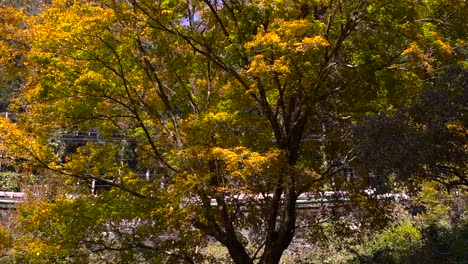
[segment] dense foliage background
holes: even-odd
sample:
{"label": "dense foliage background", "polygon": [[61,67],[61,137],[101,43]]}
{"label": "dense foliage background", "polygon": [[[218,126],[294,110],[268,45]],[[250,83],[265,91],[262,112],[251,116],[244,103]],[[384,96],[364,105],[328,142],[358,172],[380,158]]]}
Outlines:
{"label": "dense foliage background", "polygon": [[[0,110],[15,113],[0,120],[2,189],[27,192],[27,199],[17,206],[17,214],[0,229],[3,260],[14,263],[225,263],[278,263],[282,261],[321,263],[412,263],[416,261],[466,263],[467,227],[465,206],[467,195],[466,160],[467,125],[466,2],[443,0],[407,1],[337,0],[296,1],[282,0],[211,0],[195,1],[161,0],[32,1],[0,1]],[[313,205],[310,211],[300,209],[301,200]]]}

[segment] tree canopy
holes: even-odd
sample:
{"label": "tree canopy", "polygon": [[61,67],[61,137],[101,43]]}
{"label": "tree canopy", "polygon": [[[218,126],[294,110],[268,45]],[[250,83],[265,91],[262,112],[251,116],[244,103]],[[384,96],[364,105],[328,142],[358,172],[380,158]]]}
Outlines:
{"label": "tree canopy", "polygon": [[[441,0],[421,1],[296,1],[282,0],[260,1],[180,1],[176,0],[82,1],[57,0],[29,10],[18,10],[6,5],[1,8],[0,48],[1,76],[17,72],[18,93],[8,107],[18,113],[17,121],[1,120],[2,155],[16,166],[20,166],[39,183],[31,195],[44,191],[42,198],[20,208],[20,238],[12,250],[27,261],[88,261],[111,254],[116,261],[169,260],[193,263],[204,256],[199,247],[210,237],[225,246],[234,263],[278,263],[294,237],[298,215],[296,201],[302,193],[318,194],[327,190],[350,191],[353,203],[367,213],[365,221],[371,222],[384,215],[375,214],[380,208],[375,195],[365,195],[365,182],[342,181],[341,176],[346,165],[361,168],[362,173],[378,172],[382,178],[415,179],[431,171],[431,177],[445,183],[466,186],[466,125],[464,92],[466,85],[466,2]],[[92,196],[90,189],[91,182],[105,185],[106,190]],[[411,140],[411,144],[391,144],[401,138]],[[457,76],[452,83],[446,80],[453,73],[456,67]],[[448,94],[450,99],[446,105],[443,100]]]}

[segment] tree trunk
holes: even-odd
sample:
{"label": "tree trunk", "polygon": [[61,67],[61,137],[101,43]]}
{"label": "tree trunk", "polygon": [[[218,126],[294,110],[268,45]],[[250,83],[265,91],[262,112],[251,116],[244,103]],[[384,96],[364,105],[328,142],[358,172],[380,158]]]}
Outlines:
{"label": "tree trunk", "polygon": [[269,233],[265,242],[265,246],[263,254],[260,260],[260,263],[265,264],[275,264],[279,263],[284,251],[288,248],[294,237],[296,220],[296,197],[294,177],[293,175],[286,180],[284,191],[284,197],[279,196],[279,198],[284,200],[284,204],[281,209],[281,216],[278,215],[279,218],[271,219],[267,224],[270,228],[268,229]]}
{"label": "tree trunk", "polygon": [[227,248],[232,259],[236,264],[251,264],[255,263],[253,261],[246,251],[244,246],[236,239],[232,239],[228,238],[226,244],[224,244]]}

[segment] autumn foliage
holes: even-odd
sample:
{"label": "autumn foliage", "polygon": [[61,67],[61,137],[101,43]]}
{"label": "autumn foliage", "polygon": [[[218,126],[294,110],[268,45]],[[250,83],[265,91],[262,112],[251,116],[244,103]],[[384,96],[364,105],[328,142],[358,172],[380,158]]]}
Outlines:
{"label": "autumn foliage", "polygon": [[[1,153],[11,166],[28,174],[29,200],[18,208],[18,225],[11,235],[16,239],[5,250],[13,259],[32,263],[113,261],[125,263],[217,261],[203,249],[215,241],[223,245],[234,263],[278,263],[294,239],[299,216],[296,201],[303,193],[318,198],[326,191],[346,192],[350,204],[331,206],[322,213],[310,214],[306,221],[317,222],[346,217],[357,219],[356,227],[383,228],[394,205],[388,201],[380,201],[377,194],[416,191],[422,182],[431,179],[466,192],[466,100],[457,100],[466,90],[466,4],[462,1],[433,0],[429,1],[291,1],[287,0],[251,1],[106,0],[86,1],[57,0],[46,3],[3,4],[0,8],[0,68],[1,86],[9,88],[8,110],[16,113],[16,120],[0,120]],[[440,102],[437,109],[430,109],[431,102],[448,92],[452,109]],[[377,174],[384,188],[363,179]],[[442,81],[456,71],[453,82]]]}

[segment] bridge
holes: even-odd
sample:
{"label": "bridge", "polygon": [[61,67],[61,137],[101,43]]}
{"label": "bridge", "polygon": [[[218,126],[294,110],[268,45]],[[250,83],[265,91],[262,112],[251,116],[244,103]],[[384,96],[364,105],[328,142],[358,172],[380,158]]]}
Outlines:
{"label": "bridge", "polygon": [[17,204],[22,202],[25,198],[26,196],[24,193],[20,192],[14,192],[0,191],[0,210],[12,210],[16,209]]}
{"label": "bridge", "polygon": [[[310,210],[316,209],[323,205],[336,203],[339,202],[349,202],[350,200],[348,191],[327,191],[318,194],[314,193],[304,193],[299,196],[296,202],[297,209]],[[16,205],[22,202],[26,198],[26,194],[21,192],[14,192],[0,191],[0,210],[7,210],[16,209]],[[385,193],[387,194],[379,194],[375,197],[380,200],[385,199],[391,199],[397,202],[401,200],[408,200],[409,198],[407,195],[398,193],[394,194]],[[244,200],[253,199],[265,199],[259,195],[255,195],[254,197],[238,197],[239,200],[246,199]],[[218,205],[215,199],[211,199],[211,207],[217,207]],[[370,189],[363,191],[368,195],[374,195],[374,191]]]}

